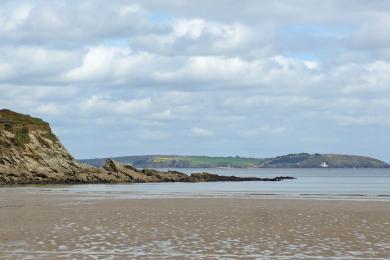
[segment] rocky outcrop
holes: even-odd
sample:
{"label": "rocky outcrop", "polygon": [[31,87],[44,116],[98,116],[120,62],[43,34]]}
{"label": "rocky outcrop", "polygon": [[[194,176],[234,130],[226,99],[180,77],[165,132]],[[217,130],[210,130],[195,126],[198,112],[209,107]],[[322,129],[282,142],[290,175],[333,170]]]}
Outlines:
{"label": "rocky outcrop", "polygon": [[105,164],[102,167],[105,171],[122,175],[127,176],[128,179],[127,182],[134,183],[157,182],[185,182],[189,181],[189,176],[185,174],[180,172],[172,171],[163,172],[151,169],[146,169],[140,170],[133,167],[129,165],[125,165],[114,161],[110,159],[107,159]]}
{"label": "rocky outcrop", "polygon": [[8,110],[0,110],[0,184],[35,184],[58,183],[132,183],[155,182],[194,182],[217,181],[279,181],[287,177],[279,177],[271,179],[249,178],[241,178],[233,176],[221,176],[205,173],[200,173],[189,175],[175,171],[169,171],[165,172],[149,169],[140,170],[129,165],[121,164],[109,159],[106,161],[102,168],[97,168],[77,162],[61,143],[51,130],[50,125],[40,119],[21,114]]}
{"label": "rocky outcrop", "polygon": [[247,177],[226,176],[216,175],[217,174],[203,173],[194,173],[189,177],[191,178],[197,182],[207,182],[228,181],[280,181],[288,179],[295,179],[294,177],[286,176],[282,176],[270,178]]}
{"label": "rocky outcrop", "polygon": [[110,172],[120,173],[129,177],[128,182],[206,182],[229,181],[280,181],[286,179],[295,179],[292,177],[284,177],[284,176],[272,178],[243,177],[229,176],[224,176],[213,174],[202,172],[204,173],[194,173],[190,175],[185,174],[177,171],[168,171],[164,172],[156,170],[151,169],[147,169],[139,170],[131,166],[122,164],[114,161],[108,158],[103,166],[103,169]]}

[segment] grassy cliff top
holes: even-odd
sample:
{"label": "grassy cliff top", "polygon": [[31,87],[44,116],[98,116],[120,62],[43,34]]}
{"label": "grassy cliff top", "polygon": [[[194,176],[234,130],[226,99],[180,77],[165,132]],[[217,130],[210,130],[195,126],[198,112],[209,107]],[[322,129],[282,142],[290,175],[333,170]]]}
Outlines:
{"label": "grassy cliff top", "polygon": [[18,113],[15,112],[7,109],[1,109],[0,112],[0,124],[4,125],[19,126],[24,126],[29,128],[33,128],[38,129],[36,128],[45,129],[49,129],[49,124],[42,120],[42,119],[31,117],[30,115],[26,115]]}
{"label": "grassy cliff top", "polygon": [[[41,119],[32,117],[28,115],[21,114],[7,109],[0,109],[0,147],[5,147],[7,148],[12,146],[19,147],[24,147],[24,145],[30,142],[30,138],[29,133],[38,130],[45,132],[39,136],[39,141],[46,146],[51,146],[43,138],[49,139],[53,142],[57,142],[58,138],[53,134],[50,127],[48,123],[47,123]],[[6,137],[3,132],[4,130],[13,134],[13,138]]]}

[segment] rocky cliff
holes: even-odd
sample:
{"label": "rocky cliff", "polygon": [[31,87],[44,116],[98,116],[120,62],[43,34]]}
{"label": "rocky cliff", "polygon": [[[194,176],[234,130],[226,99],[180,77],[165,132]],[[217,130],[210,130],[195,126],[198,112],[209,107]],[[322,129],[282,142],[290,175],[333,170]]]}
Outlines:
{"label": "rocky cliff", "polygon": [[280,177],[268,179],[254,178],[244,178],[221,176],[205,173],[188,175],[175,171],[162,172],[148,169],[140,170],[128,165],[117,163],[108,158],[102,168],[98,168],[78,163],[65,148],[53,133],[48,123],[40,119],[21,114],[8,110],[0,110],[0,184],[23,184],[46,183],[127,183],[150,182],[192,182],[215,181],[279,181],[289,177]]}
{"label": "rocky cliff", "polygon": [[100,179],[101,171],[93,167],[77,163],[52,132],[49,124],[40,119],[21,114],[8,110],[0,110],[0,183],[52,183],[83,182],[95,182]]}

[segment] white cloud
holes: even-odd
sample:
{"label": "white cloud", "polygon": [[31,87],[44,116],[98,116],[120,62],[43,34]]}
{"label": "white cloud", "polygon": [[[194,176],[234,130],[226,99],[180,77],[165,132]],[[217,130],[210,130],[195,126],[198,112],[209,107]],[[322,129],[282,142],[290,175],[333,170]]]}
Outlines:
{"label": "white cloud", "polygon": [[53,81],[58,81],[57,76],[65,70],[77,64],[78,51],[72,51],[56,49],[51,49],[39,47],[11,46],[0,46],[0,80],[7,82],[21,81],[28,82],[28,84],[35,83],[41,84]]}
{"label": "white cloud", "polygon": [[53,103],[49,103],[47,104],[43,104],[38,106],[35,110],[38,113],[44,115],[57,115],[61,112],[60,111],[57,106]]}
{"label": "white cloud", "polygon": [[205,128],[197,127],[192,127],[191,130],[192,135],[196,136],[197,137],[210,137],[214,135],[213,131],[210,130]]}
{"label": "white cloud", "polygon": [[381,116],[373,115],[336,115],[335,114],[334,119],[338,124],[345,126],[390,126],[390,118],[389,116],[385,116],[379,115]]}
{"label": "white cloud", "polygon": [[17,30],[27,19],[30,14],[32,7],[31,5],[24,4],[24,5],[9,7],[11,6],[4,6],[9,8],[2,9],[3,11],[4,12],[0,12],[0,27],[2,31],[3,34]]}
{"label": "white cloud", "polygon": [[362,24],[359,29],[353,35],[351,39],[351,45],[356,48],[363,49],[388,49],[390,40],[390,33],[388,32],[387,25],[390,21],[388,14],[386,15],[385,13],[381,14],[378,13],[377,17],[373,21],[368,19],[367,23]]}
{"label": "white cloud", "polygon": [[248,63],[238,58],[209,57],[208,57],[190,57],[186,62],[182,68],[178,70],[167,71],[163,72],[155,72],[155,78],[159,80],[166,81],[180,81],[190,79],[197,81],[220,80],[224,81],[227,80],[236,80],[241,77],[244,73],[251,74],[256,68],[256,64],[252,63]]}
{"label": "white cloud", "polygon": [[251,127],[247,129],[242,129],[239,131],[239,135],[244,136],[242,137],[253,138],[260,137],[265,135],[269,136],[270,135],[280,135],[284,134],[289,130],[284,126],[276,126],[264,125],[263,125],[255,127]]}
{"label": "white cloud", "polygon": [[[384,154],[381,147],[390,128],[388,116],[390,89],[390,61],[389,34],[386,30],[390,12],[390,3],[383,1],[287,1],[265,1],[259,9],[258,1],[174,1],[109,1],[48,1],[32,0],[27,3],[19,1],[1,1],[0,9],[0,103],[15,110],[40,116],[52,122],[71,149],[83,157],[90,157],[102,146],[100,153],[130,153],[136,154],[160,151],[164,153],[190,153],[204,150],[205,142],[214,142],[214,153],[282,153],[286,151],[312,149],[306,143],[334,149],[338,152],[353,152],[349,142],[352,138],[369,140],[372,145],[358,147],[373,154]],[[323,140],[339,140],[337,148]],[[102,151],[108,142],[112,143],[112,150]],[[85,142],[91,143],[93,147],[87,152]],[[109,131],[115,131],[111,137],[104,135]],[[121,141],[111,140],[114,135]],[[304,140],[319,140],[310,143]]]}
{"label": "white cloud", "polygon": [[147,130],[143,131],[140,137],[141,139],[146,140],[155,140],[159,141],[160,140],[165,140],[169,138],[170,136],[169,134],[162,131],[154,130]]}
{"label": "white cloud", "polygon": [[97,46],[88,49],[83,58],[81,66],[73,69],[65,73],[64,79],[69,81],[78,82],[88,81],[96,83],[103,80],[110,80],[113,84],[127,82],[130,78],[145,77],[145,73],[144,69],[147,69],[152,61],[156,62],[151,54],[147,53],[133,53],[130,48],[125,48],[101,46]]}
{"label": "white cloud", "polygon": [[86,112],[101,113],[107,114],[112,113],[127,115],[133,115],[131,114],[141,113],[149,110],[151,106],[151,98],[137,99],[126,100],[118,99],[111,99],[99,96],[93,96],[83,101],[80,105],[81,110]]}
{"label": "white cloud", "polygon": [[38,43],[45,45],[51,43],[83,44],[83,41],[92,41],[98,39],[104,39],[105,37],[130,35],[140,30],[147,30],[150,26],[148,19],[148,13],[142,6],[137,4],[129,5],[119,3],[114,1],[106,6],[104,1],[92,1],[77,2],[53,1],[48,2],[44,1],[30,1],[27,5],[26,3],[20,4],[4,1],[1,5],[0,12],[0,32],[3,41],[27,43]]}
{"label": "white cloud", "polygon": [[[203,19],[178,19],[173,21],[172,32],[171,34],[175,41],[179,41],[184,38],[188,38],[194,41],[202,41],[200,47],[206,47],[218,53],[225,52],[236,48],[240,48],[251,40],[252,33],[248,27],[243,24],[237,23],[226,24],[214,22],[210,22]],[[189,46],[183,46],[188,49],[196,51],[196,47],[195,43],[189,43]],[[205,48],[201,49],[205,52]]]}
{"label": "white cloud", "polygon": [[[165,25],[165,30],[138,35],[130,40],[131,44],[137,47],[164,54],[197,55],[213,55],[231,53],[240,53],[245,48],[252,44],[255,36],[251,29],[244,24],[236,22],[232,23],[220,23],[213,21],[208,21],[200,18],[190,19],[181,19],[174,19],[169,23]],[[263,44],[259,47],[263,48]]]}
{"label": "white cloud", "polygon": [[202,19],[194,19],[190,20],[178,19],[180,20],[175,20],[173,24],[173,35],[176,37],[188,37],[194,39],[196,39],[200,37],[204,31],[206,27],[206,21]]}

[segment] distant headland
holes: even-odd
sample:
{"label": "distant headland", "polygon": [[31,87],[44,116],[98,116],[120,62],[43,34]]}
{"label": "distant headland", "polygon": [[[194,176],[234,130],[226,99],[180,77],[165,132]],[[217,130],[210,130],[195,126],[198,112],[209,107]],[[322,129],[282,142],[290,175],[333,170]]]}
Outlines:
{"label": "distant headland", "polygon": [[[136,167],[161,168],[390,168],[389,164],[383,161],[370,157],[353,155],[333,154],[321,154],[298,153],[268,158],[249,158],[236,156],[234,157],[220,157],[198,156],[161,155],[126,156],[112,158],[116,161],[132,165]],[[95,159],[90,159],[78,160],[81,162],[98,167],[104,164],[105,158],[97,158]]]}

